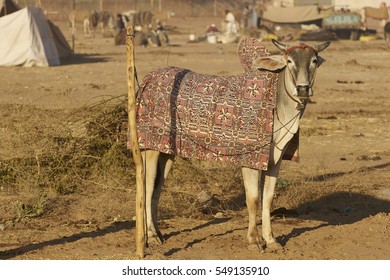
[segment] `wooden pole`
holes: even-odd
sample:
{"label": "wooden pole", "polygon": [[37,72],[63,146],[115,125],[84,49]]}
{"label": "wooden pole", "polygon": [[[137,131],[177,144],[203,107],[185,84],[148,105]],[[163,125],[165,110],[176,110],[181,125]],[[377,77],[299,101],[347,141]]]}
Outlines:
{"label": "wooden pole", "polygon": [[134,34],[133,27],[130,25],[127,29],[126,43],[127,53],[127,70],[128,92],[128,118],[130,134],[130,142],[132,150],[132,153],[136,169],[136,255],[141,258],[144,258],[145,244],[145,220],[144,216],[145,210],[145,192],[144,171],[142,158],[139,146],[136,125],[136,111],[135,90],[134,73],[135,75],[134,60]]}
{"label": "wooden pole", "polygon": [[72,55],[76,54],[75,53],[75,14],[76,4],[75,0],[73,0],[72,3],[72,10],[71,25],[72,41]]}

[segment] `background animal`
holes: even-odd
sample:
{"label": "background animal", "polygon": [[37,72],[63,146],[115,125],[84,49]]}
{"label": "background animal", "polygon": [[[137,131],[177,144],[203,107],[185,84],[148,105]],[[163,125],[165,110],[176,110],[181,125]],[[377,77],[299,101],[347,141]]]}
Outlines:
{"label": "background animal", "polygon": [[84,36],[87,37],[93,36],[99,27],[102,34],[109,33],[113,33],[114,23],[113,16],[107,11],[103,11],[99,12],[94,10],[88,11],[90,10],[75,10],[71,11],[68,17],[69,23],[72,28],[73,25],[76,29],[76,25],[81,24],[83,25]]}
{"label": "background animal", "polygon": [[386,43],[388,49],[390,46],[390,22],[387,22],[384,27],[384,36]]}

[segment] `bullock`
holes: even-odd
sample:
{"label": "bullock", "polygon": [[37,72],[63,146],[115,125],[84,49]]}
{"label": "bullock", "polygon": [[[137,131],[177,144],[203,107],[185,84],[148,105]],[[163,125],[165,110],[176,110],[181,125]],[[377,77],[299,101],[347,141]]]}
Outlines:
{"label": "bullock", "polygon": [[[163,236],[158,228],[157,217],[159,199],[162,187],[176,156],[206,160],[222,161],[241,166],[249,216],[249,223],[247,236],[248,248],[258,250],[276,250],[281,247],[272,233],[270,214],[276,181],[283,157],[287,155],[288,150],[297,143],[294,139],[298,136],[299,123],[309,99],[313,94],[313,86],[317,69],[324,60],[317,54],[330,46],[330,41],[313,46],[302,44],[288,46],[273,39],[273,44],[281,51],[282,55],[271,55],[265,47],[255,39],[245,38],[240,42],[239,49],[240,60],[244,67],[245,73],[233,76],[219,76],[199,74],[183,68],[168,67],[148,73],[140,85],[137,95],[137,124],[138,136],[146,173],[146,233],[148,245],[153,242],[163,243]],[[262,237],[258,232],[256,221],[259,199],[259,188],[262,192]]]}

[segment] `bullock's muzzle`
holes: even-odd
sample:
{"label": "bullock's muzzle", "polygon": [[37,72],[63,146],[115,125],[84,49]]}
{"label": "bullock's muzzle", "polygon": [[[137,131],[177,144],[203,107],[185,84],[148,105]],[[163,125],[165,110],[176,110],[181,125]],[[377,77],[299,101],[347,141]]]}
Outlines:
{"label": "bullock's muzzle", "polygon": [[301,99],[305,99],[309,98],[312,94],[312,92],[309,86],[310,85],[298,85],[296,88],[298,97]]}

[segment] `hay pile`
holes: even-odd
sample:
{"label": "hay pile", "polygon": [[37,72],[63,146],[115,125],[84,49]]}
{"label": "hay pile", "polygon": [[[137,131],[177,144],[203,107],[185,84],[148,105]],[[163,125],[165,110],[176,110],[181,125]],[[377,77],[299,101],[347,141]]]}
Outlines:
{"label": "hay pile", "polygon": [[25,105],[8,105],[1,108],[2,120],[1,127],[0,174],[0,186],[4,188],[16,188],[28,185],[41,188],[50,188],[61,194],[66,194],[74,192],[87,181],[104,179],[108,174],[118,177],[124,176],[122,170],[130,167],[131,161],[126,148],[126,136],[127,114],[124,100],[119,99],[101,102],[72,112],[66,112],[55,110],[40,109]]}

